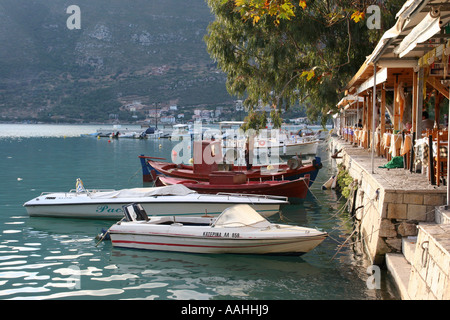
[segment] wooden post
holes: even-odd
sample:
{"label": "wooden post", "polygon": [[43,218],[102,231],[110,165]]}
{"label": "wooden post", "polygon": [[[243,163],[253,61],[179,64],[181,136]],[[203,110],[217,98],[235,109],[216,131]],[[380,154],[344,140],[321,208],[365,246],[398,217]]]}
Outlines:
{"label": "wooden post", "polygon": [[413,171],[413,165],[415,160],[414,147],[415,140],[416,134],[416,132],[412,132],[411,144],[410,159],[410,170],[411,174]]}
{"label": "wooden post", "polygon": [[381,97],[380,116],[380,130],[381,138],[385,132],[386,122],[385,116],[386,108],[386,92],[385,87],[383,84],[381,91]]}
{"label": "wooden post", "polygon": [[367,132],[368,138],[368,147],[369,149],[372,142],[372,134],[373,130],[372,125],[373,113],[373,109],[371,106],[371,102],[373,97],[373,93],[371,92],[369,93],[368,102],[368,134]]}
{"label": "wooden post", "polygon": [[[413,79],[412,106],[412,125],[411,132],[416,134],[417,136],[417,122],[421,119],[421,115],[419,118],[418,113],[418,74],[417,72],[413,72]],[[414,143],[414,141],[411,142]]]}
{"label": "wooden post", "polygon": [[365,98],[365,138],[366,136],[364,148],[367,149],[368,149],[369,145],[369,132],[370,128],[369,121],[369,105],[370,97],[368,94]]}
{"label": "wooden post", "polygon": [[[446,179],[447,187],[447,206],[449,206],[450,204],[450,154],[447,154],[447,175]],[[448,120],[447,128],[448,134],[448,141],[450,141],[450,120]],[[450,98],[449,100],[448,119],[450,119]],[[449,145],[450,147],[450,142]]]}
{"label": "wooden post", "polygon": [[436,90],[434,90],[434,101],[435,121],[436,128],[439,129],[439,120],[440,116],[439,103],[440,101],[439,96],[439,92]]}
{"label": "wooden post", "polygon": [[417,99],[416,102],[416,110],[417,120],[415,126],[416,138],[419,139],[422,137],[422,120],[423,104],[423,100],[424,94],[423,96],[424,80],[424,71],[423,67],[420,67],[417,72],[417,81],[415,89],[415,95]]}
{"label": "wooden post", "polygon": [[394,85],[394,100],[393,105],[394,105],[393,109],[394,117],[393,129],[398,131],[399,129],[400,131],[400,107],[398,89],[398,75],[400,74],[394,74],[395,78]]}
{"label": "wooden post", "polygon": [[[429,135],[428,140],[428,146],[429,144],[428,152],[429,156],[428,154],[428,177],[431,182],[431,185],[435,185],[436,184],[435,179],[434,168],[433,161],[434,157],[433,150],[433,140],[432,135]],[[439,151],[440,150],[436,151],[439,152]]]}
{"label": "wooden post", "polygon": [[386,119],[385,115],[386,111],[386,93],[385,86],[383,83],[381,90],[381,95],[380,116],[380,138],[379,151],[380,149],[379,155],[385,156],[385,150],[382,146],[383,137],[386,130]]}
{"label": "wooden post", "polygon": [[372,129],[372,137],[371,142],[372,140],[371,160],[372,173],[374,173],[374,154],[376,146],[376,141],[375,137],[376,133],[375,123],[376,111],[376,77],[377,67],[375,62],[374,65],[374,74],[373,79],[374,83],[373,86],[372,99],[373,97],[372,106],[372,121],[371,125]]}

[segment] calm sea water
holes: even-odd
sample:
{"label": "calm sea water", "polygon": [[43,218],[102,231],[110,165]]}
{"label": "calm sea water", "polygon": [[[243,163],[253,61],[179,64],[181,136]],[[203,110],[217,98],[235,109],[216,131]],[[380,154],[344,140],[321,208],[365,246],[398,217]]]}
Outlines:
{"label": "calm sea water", "polygon": [[282,210],[286,222],[325,229],[331,236],[314,250],[301,257],[274,257],[243,255],[207,255],[155,252],[113,248],[109,241],[104,241],[97,246],[95,237],[101,230],[112,225],[112,221],[29,217],[22,203],[47,191],[67,191],[74,188],[76,179],[81,178],[86,188],[121,188],[142,187],[142,180],[138,154],[168,157],[175,142],[167,140],[137,140],[125,139],[108,142],[107,138],[99,139],[82,135],[95,132],[100,126],[28,125],[0,125],[0,299],[146,299],[165,300],[196,299],[209,300],[264,299],[268,300],[333,299],[398,299],[397,294],[389,277],[383,271],[381,277],[381,289],[369,289],[366,284],[368,264],[360,252],[351,247],[339,247],[353,230],[348,214],[339,210],[345,203],[335,191],[320,188],[335,170],[324,144],[318,150],[325,165],[307,198],[299,204],[291,205]]}

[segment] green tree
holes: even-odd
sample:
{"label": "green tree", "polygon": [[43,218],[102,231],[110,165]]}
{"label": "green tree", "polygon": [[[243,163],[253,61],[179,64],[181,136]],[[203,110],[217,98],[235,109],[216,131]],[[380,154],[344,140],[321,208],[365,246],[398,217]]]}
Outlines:
{"label": "green tree", "polygon": [[259,130],[266,128],[267,124],[267,115],[265,111],[261,112],[256,112],[253,110],[249,110],[249,114],[248,115],[245,119],[245,123],[240,127],[245,131],[252,130],[254,130],[254,132],[259,132]]}
{"label": "green tree", "polygon": [[217,61],[218,65],[227,75],[227,89],[230,94],[245,97],[244,105],[251,111],[261,104],[268,104],[277,111],[270,114],[277,116],[282,108],[287,109],[298,101],[308,104],[307,113],[309,118],[314,121],[321,119],[324,124],[327,119],[326,113],[337,105],[344,87],[373,49],[384,30],[369,30],[364,21],[365,8],[370,4],[376,3],[381,5],[382,19],[382,26],[390,27],[393,23],[395,15],[403,1],[399,0],[384,1],[318,0],[297,1],[285,0],[208,0],[208,4],[215,15],[215,21],[209,25],[205,40],[209,54]]}

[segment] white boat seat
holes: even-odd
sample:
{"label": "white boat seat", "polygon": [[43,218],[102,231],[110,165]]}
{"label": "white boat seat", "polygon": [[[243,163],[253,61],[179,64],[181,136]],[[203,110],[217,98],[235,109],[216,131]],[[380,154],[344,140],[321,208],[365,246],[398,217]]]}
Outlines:
{"label": "white boat seat", "polygon": [[126,217],[128,221],[149,221],[148,215],[144,209],[140,204],[133,203],[128,205],[123,206],[123,210]]}

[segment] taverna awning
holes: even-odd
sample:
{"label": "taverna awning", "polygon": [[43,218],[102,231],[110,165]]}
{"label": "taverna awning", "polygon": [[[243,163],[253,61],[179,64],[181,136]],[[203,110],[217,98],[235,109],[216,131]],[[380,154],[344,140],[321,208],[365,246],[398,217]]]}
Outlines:
{"label": "taverna awning", "polygon": [[376,62],[382,67],[413,67],[417,65],[417,60],[437,45],[442,43],[448,36],[442,28],[447,25],[450,20],[450,2],[439,0],[408,0],[397,14],[397,20],[395,25],[385,33],[372,53],[367,59],[365,63],[370,64]]}
{"label": "taverna awning", "polygon": [[[406,109],[412,119],[413,127],[412,131],[419,136],[422,132],[421,117],[425,100],[431,95],[449,98],[450,70],[450,0],[407,0],[397,14],[395,25],[386,31],[371,54],[367,58],[358,71],[345,87],[346,94],[365,96],[366,100],[364,106],[365,131],[375,140],[376,121],[380,122],[380,132],[384,133],[384,116],[386,103],[385,96],[387,91],[395,92],[391,107],[391,118],[394,132],[403,129],[402,118]],[[439,124],[439,104],[435,102],[435,126]],[[410,101],[407,108],[404,92],[410,94]],[[450,204],[450,188],[447,197]],[[448,174],[447,181],[450,181],[450,174]],[[372,155],[374,147],[372,143]]]}
{"label": "taverna awning", "polygon": [[338,107],[343,108],[346,110],[353,106],[358,102],[363,102],[364,100],[363,98],[355,95],[348,95],[341,99],[337,105]]}

